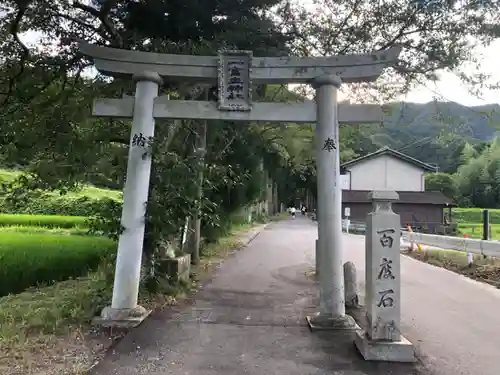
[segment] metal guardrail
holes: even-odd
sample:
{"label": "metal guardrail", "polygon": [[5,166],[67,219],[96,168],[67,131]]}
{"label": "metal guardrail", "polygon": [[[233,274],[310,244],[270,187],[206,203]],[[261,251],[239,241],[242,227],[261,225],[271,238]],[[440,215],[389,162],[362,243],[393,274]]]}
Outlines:
{"label": "metal guardrail", "polygon": [[350,221],[349,226],[347,224],[346,220],[342,220],[342,230],[347,232],[358,233],[365,233],[366,228],[366,224],[363,222]]}
{"label": "metal guardrail", "polygon": [[[454,250],[462,252],[494,257],[500,257],[500,241],[496,241],[475,239],[431,234],[412,232],[408,232],[405,228],[400,230],[402,234],[401,239],[406,242],[413,242],[424,245],[445,249]],[[366,224],[363,222],[355,222],[351,221],[349,225],[349,232],[356,233],[365,233],[366,229]],[[347,224],[345,220],[342,221],[342,229],[347,232]]]}
{"label": "metal guardrail", "polygon": [[444,249],[449,249],[463,252],[495,257],[500,257],[500,241],[483,240],[457,237],[427,234],[404,231],[402,233],[402,239],[408,242],[413,242],[429,246],[433,246]]}

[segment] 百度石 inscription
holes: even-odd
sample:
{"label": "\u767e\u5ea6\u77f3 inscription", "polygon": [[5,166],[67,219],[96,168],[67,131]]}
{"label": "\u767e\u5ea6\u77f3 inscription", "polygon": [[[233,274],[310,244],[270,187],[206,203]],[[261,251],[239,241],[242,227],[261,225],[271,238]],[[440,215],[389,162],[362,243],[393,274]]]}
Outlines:
{"label": "\u767e\u5ea6\u77f3 inscription", "polygon": [[394,303],[394,299],[390,296],[394,294],[394,290],[392,289],[388,289],[378,292],[379,296],[379,302],[377,303],[377,307],[385,307],[383,308],[389,307],[393,307]]}
{"label": "\u767e\u5ea6\u77f3 inscription", "polygon": [[395,229],[383,229],[385,230],[381,230],[377,231],[377,234],[381,234],[380,241],[380,242],[383,248],[384,247],[392,248],[394,242],[394,238],[390,235],[395,233]]}
{"label": "\u767e\u5ea6\u77f3 inscription", "polygon": [[250,79],[252,59],[252,51],[221,51],[219,54],[218,79],[218,109],[229,111],[251,111],[251,83]]}
{"label": "\u767e\u5ea6\u77f3 inscription", "polygon": [[381,261],[380,269],[378,274],[377,279],[381,280],[382,279],[387,279],[394,280],[395,276],[393,275],[392,264],[393,262],[387,258],[382,258],[382,263]]}

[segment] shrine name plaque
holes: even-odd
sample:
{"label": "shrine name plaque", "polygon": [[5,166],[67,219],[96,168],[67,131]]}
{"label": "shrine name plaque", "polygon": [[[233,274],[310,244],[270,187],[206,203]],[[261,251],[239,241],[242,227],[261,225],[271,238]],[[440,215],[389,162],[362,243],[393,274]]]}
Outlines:
{"label": "shrine name plaque", "polygon": [[238,111],[247,112],[251,110],[252,106],[251,79],[252,51],[224,50],[219,52],[218,69],[218,109],[222,111]]}

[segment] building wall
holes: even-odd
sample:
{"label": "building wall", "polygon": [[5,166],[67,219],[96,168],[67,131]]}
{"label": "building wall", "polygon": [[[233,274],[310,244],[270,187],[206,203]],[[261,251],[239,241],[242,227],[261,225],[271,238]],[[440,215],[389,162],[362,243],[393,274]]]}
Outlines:
{"label": "building wall", "polygon": [[[413,225],[417,223],[421,225],[426,225],[430,228],[439,225],[443,223],[443,206],[424,204],[393,204],[393,210],[400,215],[401,221],[401,226],[404,227],[409,224]],[[349,207],[351,215],[349,220],[359,222],[365,222],[368,214],[372,209],[372,203],[343,203],[342,213],[344,216],[345,207]]]}
{"label": "building wall", "polygon": [[342,190],[349,190],[350,188],[350,175],[348,174],[344,174],[346,175],[340,175],[340,179],[341,187]]}
{"label": "building wall", "polygon": [[443,206],[436,205],[418,204],[395,204],[394,207],[394,211],[399,214],[400,214],[402,223],[404,225],[410,224],[414,225],[418,224],[421,225],[425,224],[430,227],[435,225],[439,225],[443,223]]}
{"label": "building wall", "polygon": [[[350,190],[362,190],[366,191],[379,190],[410,191],[425,191],[424,176],[424,170],[409,163],[389,155],[383,155],[367,160],[346,168],[348,172],[343,179],[350,180]],[[342,183],[343,188],[349,184],[347,181]]]}

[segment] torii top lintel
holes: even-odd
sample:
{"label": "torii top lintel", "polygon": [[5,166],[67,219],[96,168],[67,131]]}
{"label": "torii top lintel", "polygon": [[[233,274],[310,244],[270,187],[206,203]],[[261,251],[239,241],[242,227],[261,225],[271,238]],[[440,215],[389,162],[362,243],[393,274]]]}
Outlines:
{"label": "torii top lintel", "polygon": [[[343,83],[368,82],[376,80],[385,68],[395,63],[401,51],[402,47],[396,46],[384,51],[374,52],[370,54],[346,55],[327,57],[256,57],[252,58],[251,77],[252,82],[264,84],[309,83],[315,78],[326,74],[337,75],[341,78]],[[79,49],[81,53],[93,59],[96,68],[103,74],[116,77],[129,77],[135,74],[150,71],[156,72],[167,81],[179,81],[216,82],[218,75],[218,57],[152,53],[111,48],[84,43],[79,43]]]}

